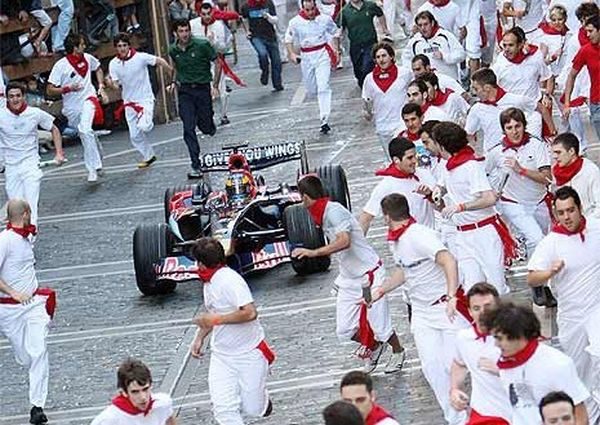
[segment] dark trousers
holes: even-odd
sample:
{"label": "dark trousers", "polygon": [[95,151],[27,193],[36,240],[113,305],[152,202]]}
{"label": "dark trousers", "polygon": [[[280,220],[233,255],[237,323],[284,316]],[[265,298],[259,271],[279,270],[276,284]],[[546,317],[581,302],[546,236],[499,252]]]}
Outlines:
{"label": "dark trousers", "polygon": [[272,83],[274,88],[280,88],[282,85],[282,67],[278,44],[277,40],[270,41],[259,37],[252,37],[251,42],[258,56],[260,69],[264,72],[268,72],[269,68],[269,61],[271,66],[271,73]]}
{"label": "dark trousers", "polygon": [[203,134],[214,135],[216,132],[216,127],[213,120],[213,111],[210,82],[205,84],[183,84],[179,87],[178,94],[179,115],[183,123],[184,131],[183,137],[188,149],[191,161],[192,168],[199,169],[201,165],[199,157],[200,155],[200,148],[196,132],[197,127]]}
{"label": "dark trousers", "polygon": [[362,88],[365,77],[372,71],[375,65],[372,56],[372,50],[373,44],[360,46],[350,45],[350,56],[353,67],[354,74],[359,86]]}

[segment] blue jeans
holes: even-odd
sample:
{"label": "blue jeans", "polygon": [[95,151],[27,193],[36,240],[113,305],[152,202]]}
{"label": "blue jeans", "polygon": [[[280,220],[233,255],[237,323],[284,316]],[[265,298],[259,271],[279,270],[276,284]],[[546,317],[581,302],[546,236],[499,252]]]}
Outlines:
{"label": "blue jeans", "polygon": [[590,103],[589,108],[590,106],[591,118],[591,122],[596,132],[596,134],[599,140],[600,140],[600,103]]}
{"label": "blue jeans", "polygon": [[365,77],[372,71],[375,65],[372,56],[372,49],[373,45],[362,46],[350,45],[350,55],[353,68],[354,74],[359,86],[362,88]]}
{"label": "blue jeans", "polygon": [[271,76],[273,87],[278,88],[282,87],[282,77],[281,72],[282,68],[278,44],[277,40],[270,41],[257,37],[252,37],[251,42],[258,56],[260,68],[262,72],[269,72],[269,60],[271,67]]}
{"label": "blue jeans", "polygon": [[52,47],[53,51],[64,50],[64,42],[71,28],[71,24],[74,14],[74,7],[73,0],[54,0],[54,2],[60,9],[60,15],[59,13],[57,24],[53,26],[51,31],[52,39]]}
{"label": "blue jeans", "polygon": [[183,124],[183,137],[189,152],[192,168],[196,169],[200,169],[200,148],[196,132],[196,127],[204,134],[212,136],[216,133],[216,128],[213,119],[214,114],[212,105],[211,88],[210,83],[204,84],[181,84],[178,91],[178,98],[179,114]]}

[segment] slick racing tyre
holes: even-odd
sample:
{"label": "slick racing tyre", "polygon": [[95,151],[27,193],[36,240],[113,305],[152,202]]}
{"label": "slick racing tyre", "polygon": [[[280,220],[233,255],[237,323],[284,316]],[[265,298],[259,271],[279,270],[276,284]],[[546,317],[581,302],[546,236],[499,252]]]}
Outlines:
{"label": "slick racing tyre", "polygon": [[[296,204],[288,207],[284,210],[284,221],[290,245],[290,251],[298,247],[314,249],[325,245],[325,240],[322,232],[314,223],[310,217],[306,208],[300,204]],[[291,258],[291,263],[295,272],[300,275],[306,275],[325,271],[329,268],[331,261],[329,256],[298,259]]]}
{"label": "slick racing tyre", "polygon": [[164,206],[165,222],[168,223],[169,221],[171,211],[170,206],[170,201],[173,196],[174,195],[179,192],[185,192],[191,190],[194,194],[197,189],[197,185],[179,185],[181,186],[176,186],[165,190],[164,199]]}
{"label": "slick racing tyre", "polygon": [[145,295],[152,295],[167,294],[173,292],[176,287],[176,282],[169,280],[157,280],[155,265],[159,263],[161,259],[169,255],[171,251],[172,236],[166,224],[163,223],[159,224],[144,224],[136,228],[133,237],[133,251],[134,267],[138,289]]}
{"label": "slick racing tyre", "polygon": [[338,202],[351,212],[351,203],[349,190],[345,173],[343,169],[340,165],[325,165],[317,168],[315,172],[321,180],[328,195],[332,201]]}

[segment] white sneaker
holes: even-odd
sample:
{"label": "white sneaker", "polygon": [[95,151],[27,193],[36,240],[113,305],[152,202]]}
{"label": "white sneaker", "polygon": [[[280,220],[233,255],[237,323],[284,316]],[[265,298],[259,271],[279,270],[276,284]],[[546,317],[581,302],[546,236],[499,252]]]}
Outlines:
{"label": "white sneaker", "polygon": [[87,182],[92,183],[97,182],[98,178],[97,173],[95,170],[90,170],[88,174]]}
{"label": "white sneaker", "polygon": [[387,343],[381,343],[371,354],[371,356],[366,358],[364,362],[364,369],[363,369],[365,373],[369,373],[373,372],[376,368],[381,357],[387,347]]}
{"label": "white sneaker", "polygon": [[403,346],[401,351],[397,353],[392,353],[389,359],[384,371],[386,374],[390,373],[394,373],[400,371],[403,367],[403,363],[404,365],[406,351]]}

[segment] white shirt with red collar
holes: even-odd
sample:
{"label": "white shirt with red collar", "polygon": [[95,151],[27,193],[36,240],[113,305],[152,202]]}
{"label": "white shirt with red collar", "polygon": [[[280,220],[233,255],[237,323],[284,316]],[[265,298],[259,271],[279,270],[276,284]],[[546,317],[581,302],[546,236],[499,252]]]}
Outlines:
{"label": "white shirt with red collar", "polygon": [[429,104],[423,108],[423,114],[422,121],[425,122],[433,120],[442,121],[451,121],[451,117],[440,107],[435,106]]}
{"label": "white shirt with red collar", "polygon": [[[204,303],[208,312],[222,315],[237,311],[242,307],[254,302],[251,292],[245,280],[235,271],[228,267],[222,267],[213,274],[209,282],[203,284]],[[260,321],[256,319],[248,322],[232,324],[223,324],[215,326],[211,334],[211,350],[219,354],[232,355],[245,354],[255,349],[264,340],[265,334]]]}
{"label": "white shirt with red collar", "polygon": [[520,64],[507,59],[505,55],[501,54],[497,56],[495,61],[491,68],[497,76],[498,85],[508,92],[525,96],[536,101],[541,101],[541,93],[540,82],[544,82],[552,76],[552,72],[544,60],[543,53],[535,46],[537,50],[533,53],[526,56]]}
{"label": "white shirt with red collar", "polygon": [[229,29],[223,20],[219,19],[216,19],[211,23],[205,26],[201,17],[190,20],[190,25],[192,36],[199,38],[207,39],[218,53],[226,53],[232,44],[233,37]]}
{"label": "white shirt with red collar", "polygon": [[124,102],[138,102],[153,101],[154,97],[147,67],[156,65],[157,57],[148,53],[131,51],[130,55],[125,61],[118,57],[113,58],[109,64],[109,70],[110,78],[114,81],[120,83],[122,90],[122,97]]}
{"label": "white shirt with red collar", "polygon": [[299,15],[296,16],[290,20],[285,36],[285,43],[291,43],[301,48],[309,48],[321,45],[330,42],[332,38],[339,31],[331,16],[324,14],[320,14],[311,19],[307,19]]}
{"label": "white shirt with red collar", "polygon": [[439,88],[443,91],[447,89],[451,89],[457,94],[462,96],[466,91],[459,82],[455,79],[449,76],[442,73],[436,72],[432,70],[438,78]]}
{"label": "white shirt with red collar", "polygon": [[461,28],[466,26],[465,16],[461,10],[460,6],[452,0],[442,6],[436,5],[430,1],[425,1],[419,8],[417,14],[423,11],[427,11],[431,12],[441,27],[453,33],[457,37],[459,37]]}
{"label": "white shirt with red collar", "polygon": [[0,279],[16,291],[31,295],[38,289],[38,282],[34,268],[35,261],[32,243],[28,238],[25,238],[12,230],[6,229],[0,232]]}
{"label": "white shirt with red collar", "polygon": [[380,202],[386,196],[393,193],[399,193],[406,196],[412,216],[416,219],[417,223],[433,228],[434,226],[434,211],[432,203],[421,195],[416,193],[417,188],[421,185],[425,185],[432,189],[435,185],[435,180],[428,170],[417,168],[413,177],[401,178],[387,175],[377,184],[363,209],[363,211],[373,216],[379,216],[382,214]]}
{"label": "white shirt with red collar", "polygon": [[[568,394],[573,400],[575,405],[580,404],[591,396],[579,377],[572,359],[560,351],[547,345],[539,343],[537,348],[528,345],[528,356],[516,355],[521,361],[513,361],[514,367],[501,367],[499,371],[503,387],[512,407],[511,425],[526,425],[541,424],[542,420],[539,411],[539,404],[542,398],[550,392],[557,391],[562,391]],[[536,348],[531,355],[531,348]]]}
{"label": "white shirt with red collar", "polygon": [[[149,411],[145,413],[138,410],[133,406],[120,403],[116,401],[106,408],[92,421],[91,425],[165,425],[168,419],[174,414],[173,403],[169,395],[162,393],[156,393],[152,395],[152,405]],[[115,400],[120,399],[117,396]]]}
{"label": "white shirt with red collar", "polygon": [[[567,182],[562,186],[570,186],[577,191],[581,199],[583,214],[587,217],[600,219],[600,168],[592,161],[583,157],[583,167]],[[556,178],[554,178],[557,188],[560,187],[556,182]]]}
{"label": "white shirt with red collar", "polygon": [[500,350],[495,344],[494,336],[479,334],[473,325],[458,332],[455,343],[456,350],[454,360],[459,364],[467,368],[471,377],[471,393],[469,406],[481,416],[503,418],[509,422],[511,416],[511,405],[498,376],[481,369],[479,365],[480,359],[484,358],[496,362],[500,357]]}
{"label": "white shirt with red collar", "polygon": [[[469,105],[460,94],[455,93],[453,90],[440,90],[437,94],[432,106],[438,107],[445,113],[448,118],[447,120],[454,122],[463,122],[469,109]],[[428,118],[423,121],[426,122]]]}
{"label": "white shirt with red collar", "polygon": [[87,72],[82,76],[80,75],[66,57],[59,59],[54,65],[48,78],[48,82],[58,87],[72,86],[76,84],[82,84],[82,89],[78,91],[72,91],[62,95],[63,109],[63,113],[68,116],[75,113],[80,113],[83,105],[87,98],[91,96],[96,97],[96,91],[92,83],[92,72],[96,71],[100,66],[99,60],[90,54],[84,53],[83,56],[88,65]]}

